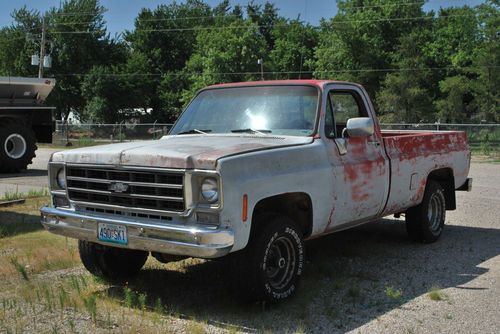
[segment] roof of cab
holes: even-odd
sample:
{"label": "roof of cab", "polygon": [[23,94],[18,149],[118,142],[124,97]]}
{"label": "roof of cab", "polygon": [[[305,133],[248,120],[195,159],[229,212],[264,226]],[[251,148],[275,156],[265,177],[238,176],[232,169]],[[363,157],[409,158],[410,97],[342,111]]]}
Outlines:
{"label": "roof of cab", "polygon": [[317,80],[310,79],[306,80],[276,80],[254,81],[242,82],[228,83],[218,84],[212,85],[206,88],[232,87],[247,86],[251,86],[274,85],[311,85],[316,86],[320,88],[327,84],[339,82],[341,81],[327,80]]}

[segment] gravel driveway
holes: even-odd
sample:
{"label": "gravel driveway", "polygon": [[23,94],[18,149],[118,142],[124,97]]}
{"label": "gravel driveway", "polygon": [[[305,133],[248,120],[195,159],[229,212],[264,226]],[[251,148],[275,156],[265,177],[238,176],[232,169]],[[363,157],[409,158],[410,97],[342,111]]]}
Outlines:
{"label": "gravel driveway", "polygon": [[[186,261],[181,270],[171,265],[146,268],[137,280],[129,282],[129,287],[139,294],[144,293],[153,300],[160,299],[182,316],[170,318],[172,329],[189,319],[204,319],[208,332],[226,332],[228,330],[213,324],[228,324],[242,330],[290,333],[298,331],[316,333],[500,333],[500,164],[472,163],[470,175],[474,180],[472,193],[457,192],[457,211],[447,212],[447,224],[440,240],[434,244],[422,245],[408,241],[402,219],[387,218],[371,224],[318,239],[307,243],[308,262],[301,289],[297,296],[288,302],[263,309],[260,305],[241,305],[226,289],[231,283],[231,270],[224,261],[192,262]],[[9,187],[44,187],[46,183],[46,163],[52,150],[40,149],[34,165],[25,174],[0,176],[0,192]],[[120,287],[110,286],[107,295],[117,295],[118,303],[122,294]]]}

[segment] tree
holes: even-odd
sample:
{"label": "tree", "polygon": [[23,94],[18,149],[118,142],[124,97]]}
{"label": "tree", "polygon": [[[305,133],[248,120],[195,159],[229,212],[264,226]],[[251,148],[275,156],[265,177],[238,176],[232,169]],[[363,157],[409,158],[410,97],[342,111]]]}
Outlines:
{"label": "tree", "polygon": [[473,85],[473,92],[476,102],[478,108],[478,112],[475,118],[480,121],[493,122],[497,123],[500,122],[500,93],[498,87],[500,87],[500,37],[499,32],[500,22],[499,7],[500,1],[490,1],[477,6],[477,12],[481,22],[480,29],[480,34],[481,38],[478,46],[475,50],[473,64],[477,78]]}
{"label": "tree", "polygon": [[87,101],[82,93],[82,83],[86,75],[95,65],[109,65],[123,62],[125,58],[125,48],[121,43],[109,37],[106,31],[106,27],[103,15],[105,8],[99,5],[98,0],[68,0],[63,3],[61,8],[52,8],[47,16],[48,28],[48,38],[53,41],[53,46],[48,50],[53,59],[52,68],[47,71],[47,75],[54,74],[57,79],[57,83],[47,102],[56,106],[59,116],[63,115],[66,119],[71,111],[83,115]]}
{"label": "tree", "polygon": [[198,89],[210,84],[239,81],[254,80],[258,78],[259,74],[255,73],[258,69],[257,60],[265,54],[266,50],[266,43],[255,24],[247,20],[243,20],[239,19],[234,21],[229,25],[199,32],[193,54],[187,63],[186,70],[189,76],[190,88],[185,90],[183,94],[183,102],[187,103]]}
{"label": "tree", "polygon": [[[285,73],[273,76],[275,78],[311,78],[312,62],[314,55],[314,48],[317,44],[318,35],[316,31],[313,27],[298,20],[289,21],[282,19],[275,24],[273,32],[274,46],[270,53],[270,58],[273,71],[282,72],[296,72],[294,73]],[[304,74],[301,72],[307,72]]]}
{"label": "tree", "polygon": [[435,102],[438,114],[441,122],[457,123],[465,121],[471,113],[473,106],[471,92],[471,82],[466,76],[456,75],[458,76],[448,77],[439,83],[440,89],[443,97]]}
{"label": "tree", "polygon": [[315,76],[319,78],[331,78],[355,81],[364,84],[371,95],[375,96],[385,75],[384,71],[379,70],[391,68],[391,55],[397,50],[400,37],[408,34],[420,25],[422,20],[427,19],[422,7],[424,1],[417,3],[412,2],[402,7],[400,0],[391,0],[381,3],[375,0],[362,1],[354,0],[338,0],[338,14],[330,20],[321,20],[319,43],[315,53],[316,59],[313,65],[315,69]]}
{"label": "tree", "polygon": [[[125,41],[129,44],[132,54],[130,64],[126,67],[134,73],[138,70],[133,68],[138,65],[142,73],[148,75],[141,80],[143,104],[152,109],[151,120],[166,121],[172,121],[171,110],[181,107],[181,101],[171,101],[163,90],[166,86],[161,83],[165,81],[165,76],[181,71],[192,54],[198,31],[201,27],[212,25],[215,21],[211,9],[207,4],[199,0],[189,0],[184,3],[173,3],[159,6],[154,10],[142,9],[135,20],[135,29],[125,34]],[[183,89],[186,78],[179,76],[177,80],[177,85],[171,85],[168,89],[173,89],[172,96],[178,96]]]}
{"label": "tree", "polygon": [[422,50],[428,41],[430,37],[425,28],[419,28],[414,31],[400,38],[398,50],[392,56],[393,62],[390,66],[396,68],[396,70],[387,74],[382,82],[382,86],[376,97],[376,101],[379,108],[380,120],[383,122],[409,122],[413,123],[423,121],[429,121],[434,120],[433,115],[432,92],[429,88],[429,82],[431,78],[431,72],[427,67],[429,61]]}
{"label": "tree", "polygon": [[11,26],[0,29],[0,75],[9,76],[33,76],[37,75],[38,69],[30,64],[30,59],[31,55],[38,53],[37,46],[26,38],[28,34],[34,34],[41,31],[41,19],[39,11],[29,10],[26,6],[18,10],[13,11],[11,15],[15,22]]}

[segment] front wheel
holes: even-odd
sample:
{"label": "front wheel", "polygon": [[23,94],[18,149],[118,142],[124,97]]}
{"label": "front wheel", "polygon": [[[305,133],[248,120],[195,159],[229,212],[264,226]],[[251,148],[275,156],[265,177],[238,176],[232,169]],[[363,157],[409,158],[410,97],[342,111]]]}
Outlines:
{"label": "front wheel", "polygon": [[296,292],[303,269],[305,256],[304,245],[301,231],[292,220],[286,217],[266,215],[257,220],[259,225],[254,237],[250,240],[248,245],[239,258],[240,272],[245,274],[241,281],[246,285],[244,288],[248,297],[253,300],[262,300],[272,302],[277,302],[290,297]]}
{"label": "front wheel", "polygon": [[110,247],[82,240],[79,240],[78,246],[81,260],[87,270],[94,275],[107,279],[113,280],[116,279],[126,279],[135,276],[143,268],[148,256],[148,252]]}
{"label": "front wheel", "polygon": [[444,191],[441,185],[435,181],[429,180],[426,187],[422,203],[407,210],[406,217],[406,226],[409,237],[415,241],[427,243],[431,243],[437,241],[441,234],[444,226],[446,210]]}

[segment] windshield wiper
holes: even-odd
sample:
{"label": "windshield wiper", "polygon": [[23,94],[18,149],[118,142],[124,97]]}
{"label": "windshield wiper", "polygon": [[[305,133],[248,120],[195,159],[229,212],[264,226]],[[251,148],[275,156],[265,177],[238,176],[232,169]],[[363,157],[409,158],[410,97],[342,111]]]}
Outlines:
{"label": "windshield wiper", "polygon": [[267,133],[271,133],[273,131],[269,130],[265,130],[265,129],[258,130],[250,128],[246,128],[242,129],[235,129],[230,131],[233,133],[257,133],[263,135]]}
{"label": "windshield wiper", "polygon": [[212,131],[211,129],[205,129],[201,130],[197,129],[192,129],[190,130],[177,133],[177,135],[188,134],[193,134],[197,133],[202,134],[206,134]]}

